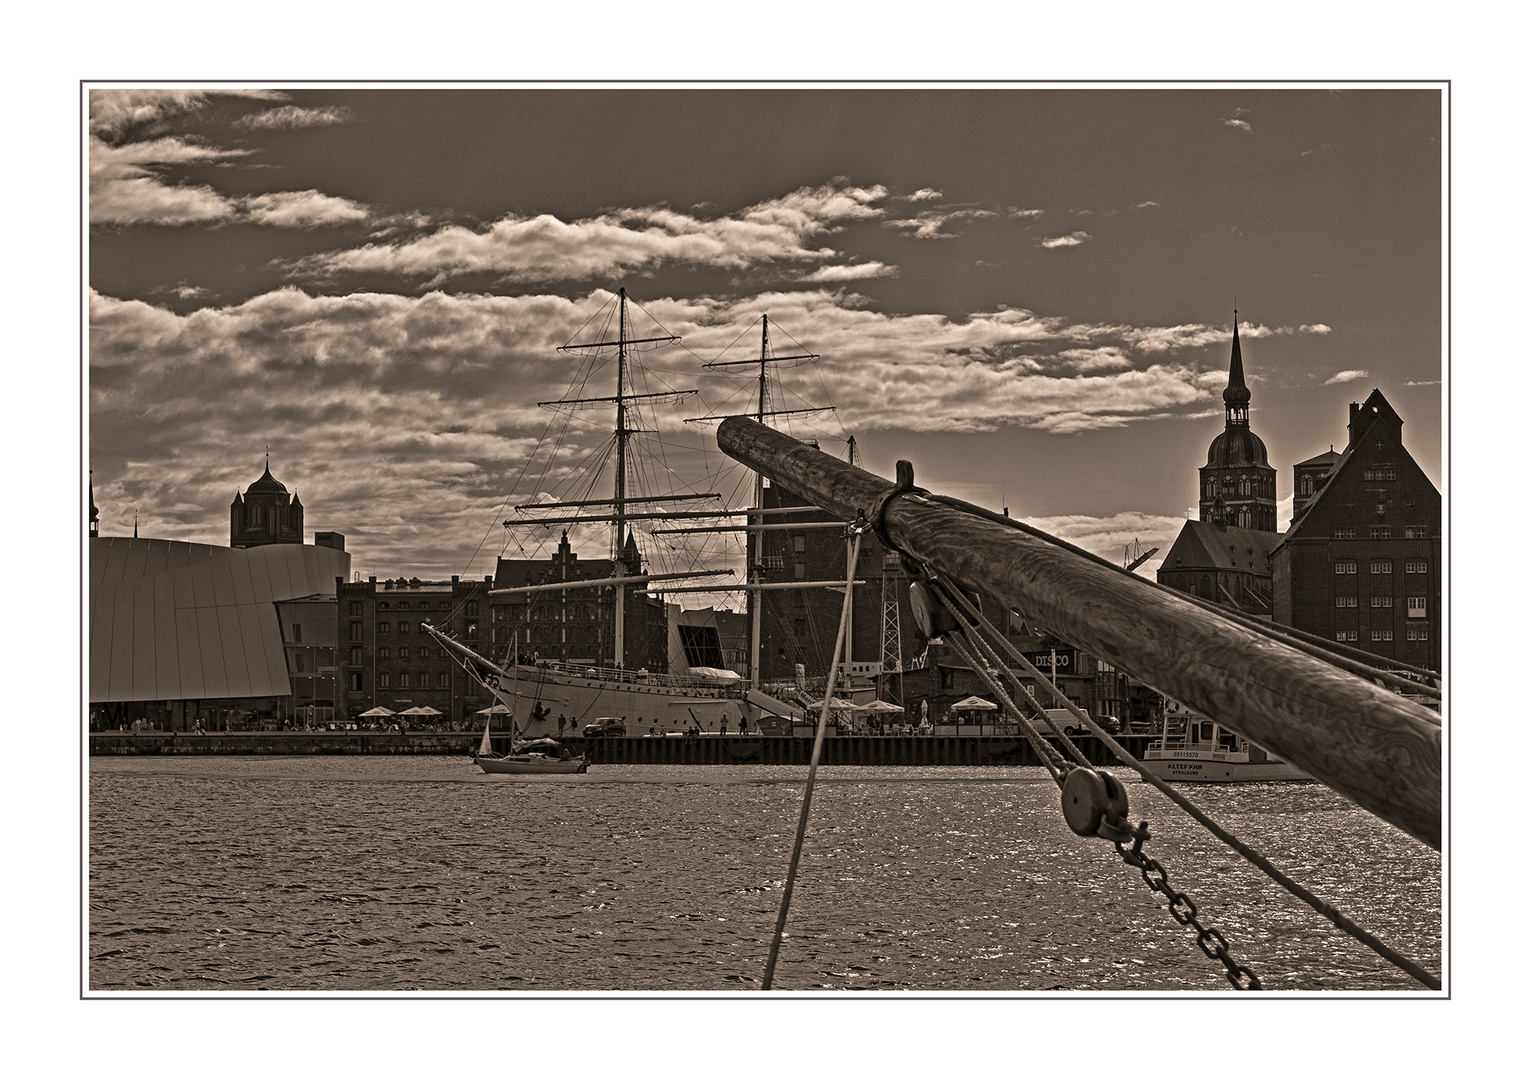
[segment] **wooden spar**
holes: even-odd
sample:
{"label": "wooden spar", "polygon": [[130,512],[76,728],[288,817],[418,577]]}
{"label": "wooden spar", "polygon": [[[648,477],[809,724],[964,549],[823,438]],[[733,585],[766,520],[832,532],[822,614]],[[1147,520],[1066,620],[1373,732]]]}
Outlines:
{"label": "wooden spar", "polygon": [[[1016,528],[969,513],[917,492],[888,500],[882,525],[888,538],[909,557],[967,589],[994,596],[1083,650],[1112,662],[1141,681],[1266,748],[1359,805],[1438,850],[1441,844],[1441,720],[1424,707],[1215,613],[1205,611],[1167,590]],[[862,512],[869,520],[895,485],[753,421],[737,416],[720,425],[717,443],[726,454],[848,522]]]}

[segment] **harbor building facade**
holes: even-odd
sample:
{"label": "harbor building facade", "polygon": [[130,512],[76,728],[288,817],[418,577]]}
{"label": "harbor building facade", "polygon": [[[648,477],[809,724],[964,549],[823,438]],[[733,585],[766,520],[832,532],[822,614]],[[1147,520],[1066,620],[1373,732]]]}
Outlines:
{"label": "harbor building facade", "polygon": [[449,581],[423,581],[418,578],[336,582],[335,620],[341,633],[344,718],[351,722],[378,706],[397,714],[413,708],[431,708],[441,717],[430,721],[460,728],[476,712],[493,704],[490,693],[470,677],[423,628],[427,622],[449,632],[473,649],[486,640],[490,578],[464,580],[454,575]]}
{"label": "harbor building facade", "polygon": [[1326,454],[1308,460],[1293,469],[1300,489],[1304,476],[1313,481],[1313,488],[1272,553],[1274,620],[1381,657],[1439,673],[1442,659],[1442,511],[1440,494],[1403,444],[1403,421],[1380,390],[1374,389],[1363,403],[1351,403],[1346,446],[1320,474]]}
{"label": "harbor building facade", "polygon": [[[670,637],[666,606],[660,598],[647,594],[642,586],[628,585],[623,604],[623,658],[616,655],[616,598],[612,586],[546,590],[490,597],[488,651],[479,648],[471,639],[459,639],[498,663],[513,654],[526,664],[542,660],[604,668],[622,667],[656,673],[668,672]],[[583,560],[572,550],[565,530],[556,549],[548,559],[498,559],[492,581],[493,591],[643,574],[645,564],[630,532],[620,559]]]}

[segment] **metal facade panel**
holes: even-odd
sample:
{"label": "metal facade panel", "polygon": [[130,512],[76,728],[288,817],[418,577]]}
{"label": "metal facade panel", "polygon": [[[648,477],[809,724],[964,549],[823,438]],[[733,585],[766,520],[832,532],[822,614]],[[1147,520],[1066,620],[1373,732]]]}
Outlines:
{"label": "metal facade panel", "polygon": [[211,561],[195,563],[190,569],[194,590],[194,605],[199,609],[213,609],[217,604]]}
{"label": "metal facade panel", "polygon": [[200,653],[203,678],[204,697],[215,698],[228,696],[228,679],[216,607],[209,605],[195,609],[196,634]]}
{"label": "metal facade panel", "polygon": [[195,608],[194,570],[189,563],[171,571],[167,576],[172,583],[174,606],[179,610],[189,610]]}
{"label": "metal facade panel", "polygon": [[279,553],[273,549],[280,547],[284,556],[287,549],[300,546],[296,545],[271,545],[251,552],[271,553],[259,560],[252,560],[252,574],[263,573],[268,584],[268,592],[261,598],[273,601],[285,599],[294,596],[290,557],[272,557]]}
{"label": "metal facade panel", "polygon": [[213,586],[214,603],[220,607],[233,605],[236,601],[235,588],[229,559],[215,559],[210,564]]}
{"label": "metal facade panel", "polygon": [[152,578],[141,578],[131,584],[132,630],[131,698],[137,700],[152,700],[157,697],[156,676],[153,655],[155,637],[154,616],[154,586]]}
{"label": "metal facade panel", "polygon": [[230,549],[230,558],[226,561],[233,590],[233,602],[237,605],[248,605],[266,597],[258,597],[251,576],[251,561],[240,549]]}
{"label": "metal facade panel", "polygon": [[90,668],[89,697],[91,701],[103,701],[112,700],[109,695],[111,663],[113,643],[113,615],[117,593],[115,589],[93,590],[90,598],[89,661]]}
{"label": "metal facade panel", "polygon": [[179,699],[184,697],[180,672],[173,584],[173,571],[157,575],[150,579],[153,588],[154,652],[153,659],[157,685],[154,692],[155,699]]}
{"label": "metal facade panel", "polygon": [[142,577],[148,560],[149,546],[141,541],[140,543],[124,545],[123,555],[124,559],[120,580],[127,581],[134,580]]}
{"label": "metal facade panel", "polygon": [[285,653],[275,606],[269,605],[241,605],[239,613],[251,683],[253,694],[284,696],[292,693],[286,666]]}
{"label": "metal facade panel", "polygon": [[[199,639],[198,612],[194,607],[182,606],[175,611],[176,646],[180,677],[180,692],[175,696],[179,699],[212,697],[207,691],[207,682],[202,663],[202,647]],[[188,570],[184,569],[175,576],[189,586],[190,575]]]}
{"label": "metal facade panel", "polygon": [[251,688],[250,671],[243,640],[238,609],[230,603],[217,607],[213,612],[216,622],[218,647],[221,653],[227,689],[221,696],[251,696],[254,692]]}

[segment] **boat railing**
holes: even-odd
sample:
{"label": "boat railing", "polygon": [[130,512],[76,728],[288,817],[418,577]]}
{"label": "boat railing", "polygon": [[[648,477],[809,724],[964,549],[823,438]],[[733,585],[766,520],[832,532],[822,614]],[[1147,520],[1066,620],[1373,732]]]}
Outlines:
{"label": "boat railing", "polygon": [[568,677],[631,683],[641,685],[680,689],[697,688],[715,689],[721,687],[737,690],[741,693],[751,688],[749,680],[742,677],[732,680],[692,675],[677,675],[649,672],[645,670],[602,666],[547,660],[538,660],[533,663],[519,665],[522,670],[530,669]]}

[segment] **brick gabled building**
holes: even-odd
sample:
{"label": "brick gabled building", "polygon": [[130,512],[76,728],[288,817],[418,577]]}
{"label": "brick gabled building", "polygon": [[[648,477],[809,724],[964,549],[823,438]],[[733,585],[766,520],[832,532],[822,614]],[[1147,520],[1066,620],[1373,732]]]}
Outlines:
{"label": "brick gabled building", "polygon": [[1403,445],[1402,420],[1381,392],[1375,388],[1363,404],[1351,403],[1347,445],[1322,475],[1313,477],[1324,455],[1296,466],[1298,491],[1306,474],[1317,483],[1272,554],[1274,621],[1366,650],[1383,658],[1438,672],[1441,668],[1442,512],[1440,493]]}

